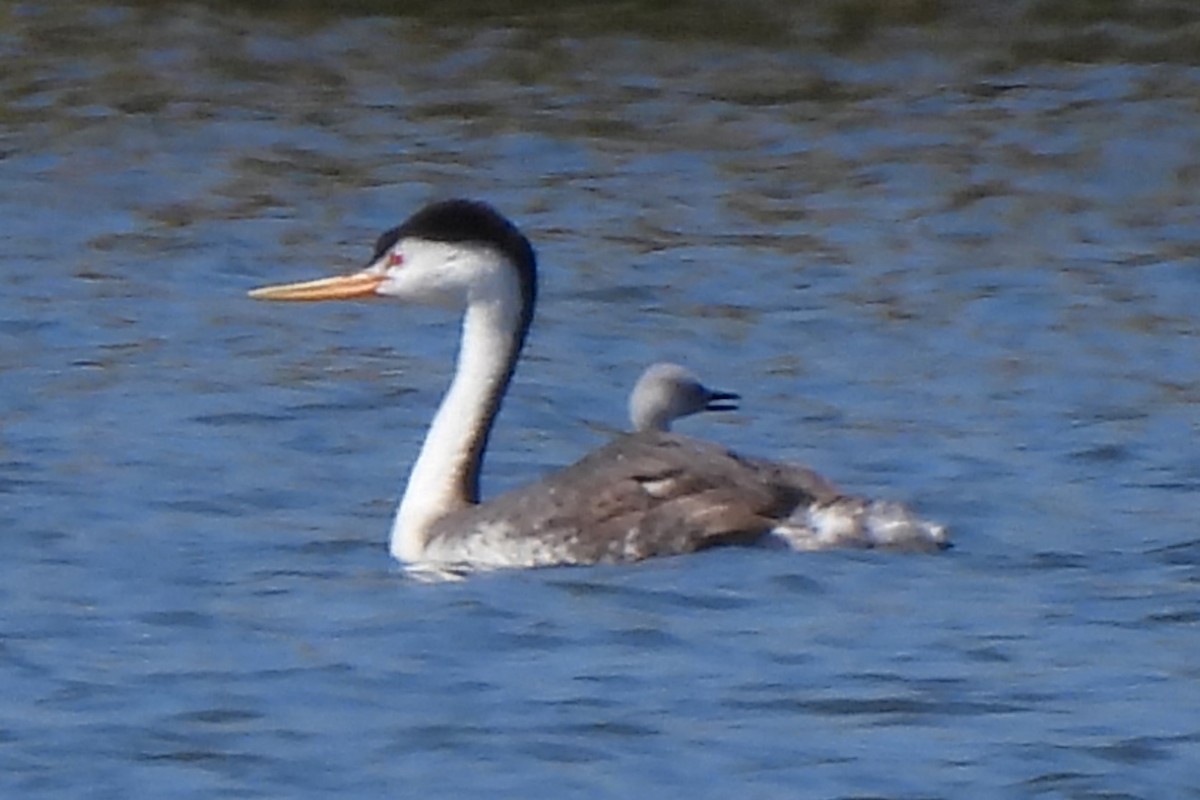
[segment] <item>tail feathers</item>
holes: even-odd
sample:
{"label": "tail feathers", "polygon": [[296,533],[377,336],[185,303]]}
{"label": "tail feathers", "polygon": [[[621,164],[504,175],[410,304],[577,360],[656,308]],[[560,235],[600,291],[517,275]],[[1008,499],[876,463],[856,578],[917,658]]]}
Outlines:
{"label": "tail feathers", "polygon": [[773,529],[771,535],[792,549],[806,551],[842,548],[878,548],[929,553],[951,547],[948,530],[943,525],[920,517],[901,503],[848,496],[841,496],[827,502],[818,502],[796,510],[788,519]]}

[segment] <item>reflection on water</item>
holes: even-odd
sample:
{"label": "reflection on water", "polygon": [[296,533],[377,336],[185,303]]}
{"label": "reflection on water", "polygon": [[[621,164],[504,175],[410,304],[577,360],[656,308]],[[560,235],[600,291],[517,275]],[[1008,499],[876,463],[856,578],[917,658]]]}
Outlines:
{"label": "reflection on water", "polygon": [[[694,795],[932,797],[1002,795],[1173,797],[1194,790],[1197,545],[1197,274],[1197,9],[1177,2],[845,2],[725,4],[389,4],[324,4],[6,4],[0,15],[0,212],[5,220],[0,321],[0,521],[5,537],[0,688],[9,700],[0,738],[5,794],[181,795],[422,794],[639,794],[662,787]],[[944,558],[721,552],[630,567],[512,573],[446,586],[413,585],[388,563],[384,543],[392,503],[446,378],[453,340],[441,314],[370,304],[284,310],[245,301],[246,288],[360,265],[377,233],[434,196],[485,196],[526,227],[541,250],[544,303],[489,457],[485,489],[494,492],[572,460],[624,423],[626,390],[650,360],[675,359],[743,397],[743,412],[680,425],[750,452],[808,461],[852,490],[909,500],[954,526],[960,546]]]}

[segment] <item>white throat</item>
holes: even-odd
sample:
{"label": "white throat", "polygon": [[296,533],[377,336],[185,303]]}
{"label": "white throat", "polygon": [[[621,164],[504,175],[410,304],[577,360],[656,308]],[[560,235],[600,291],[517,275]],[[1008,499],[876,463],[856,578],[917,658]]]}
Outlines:
{"label": "white throat", "polygon": [[390,551],[394,557],[410,563],[421,561],[435,524],[446,515],[478,503],[478,477],[488,435],[517,358],[522,299],[519,286],[505,265],[498,265],[472,287],[472,295],[463,318],[461,342],[455,374],[428,431],[395,517],[390,538]]}

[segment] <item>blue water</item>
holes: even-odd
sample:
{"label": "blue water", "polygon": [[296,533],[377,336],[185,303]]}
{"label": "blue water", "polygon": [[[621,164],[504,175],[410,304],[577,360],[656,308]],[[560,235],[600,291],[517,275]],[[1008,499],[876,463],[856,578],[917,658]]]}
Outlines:
{"label": "blue water", "polygon": [[[1006,43],[963,21],[881,17],[878,30],[801,33],[774,25],[788,7],[766,4],[730,30],[685,11],[637,14],[627,28],[583,6],[557,16],[515,6],[511,16],[274,17],[221,6],[59,3],[0,9],[0,213],[4,254],[0,314],[0,797],[499,797],[1200,798],[1200,381],[1200,206],[1195,189],[1200,142],[1200,74],[1168,29],[1131,32],[1100,60],[1047,16],[1030,12],[1029,39]],[[729,550],[618,567],[500,572],[449,585],[415,583],[390,561],[384,545],[393,505],[449,372],[457,321],[384,302],[294,308],[250,302],[248,288],[358,267],[378,234],[433,197],[485,197],[519,222],[540,249],[543,306],[489,453],[485,492],[516,486],[576,458],[625,425],[625,395],[647,362],[673,358],[743,398],[742,412],[689,419],[679,428],[747,451],[807,462],[852,491],[904,500],[952,526],[958,546],[941,556]]]}

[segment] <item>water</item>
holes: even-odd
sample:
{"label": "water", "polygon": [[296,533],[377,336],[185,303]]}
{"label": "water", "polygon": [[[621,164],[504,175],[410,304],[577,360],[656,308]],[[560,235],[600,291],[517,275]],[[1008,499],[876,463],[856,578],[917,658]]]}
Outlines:
{"label": "water", "polygon": [[[0,210],[5,254],[0,299],[0,531],[0,794],[19,797],[684,796],[721,798],[1200,797],[1198,402],[1200,78],[1191,6],[1041,3],[959,11],[918,3],[684,9],[438,5],[398,18],[367,2],[341,18],[309,5],[287,17],[226,5],[65,3],[0,5]],[[418,585],[389,562],[384,543],[392,506],[448,373],[454,323],[437,313],[370,303],[287,308],[246,300],[252,286],[316,276],[362,264],[376,235],[434,196],[487,197],[526,228],[542,254],[544,303],[489,457],[485,489],[493,493],[574,459],[624,424],[625,394],[648,361],[674,358],[743,398],[743,412],[684,421],[681,430],[814,465],[852,490],[908,500],[955,529],[958,548],[940,557],[723,551],[632,566],[498,573],[451,585]]]}

